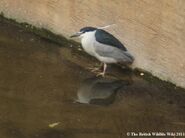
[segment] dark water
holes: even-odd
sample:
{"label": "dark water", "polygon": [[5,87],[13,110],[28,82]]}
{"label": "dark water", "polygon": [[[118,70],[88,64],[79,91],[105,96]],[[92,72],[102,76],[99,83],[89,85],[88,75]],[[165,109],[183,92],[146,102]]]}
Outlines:
{"label": "dark water", "polygon": [[96,77],[94,73],[89,72],[86,68],[95,64],[95,62],[71,48],[67,46],[63,47],[52,43],[12,25],[1,22],[0,23],[0,113],[0,138],[122,138],[126,137],[127,132],[185,132],[185,91],[158,81],[147,81],[130,71],[124,70],[117,67],[109,67],[108,74],[106,78]]}

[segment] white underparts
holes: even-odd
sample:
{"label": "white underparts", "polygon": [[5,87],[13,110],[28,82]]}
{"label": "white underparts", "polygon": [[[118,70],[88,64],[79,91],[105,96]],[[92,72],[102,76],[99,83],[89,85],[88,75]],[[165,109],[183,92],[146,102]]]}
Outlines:
{"label": "white underparts", "polygon": [[96,40],[95,39],[95,32],[97,31],[93,31],[91,32],[87,32],[81,35],[81,41],[83,49],[89,54],[93,56],[95,56],[96,55],[95,50],[93,44]]}

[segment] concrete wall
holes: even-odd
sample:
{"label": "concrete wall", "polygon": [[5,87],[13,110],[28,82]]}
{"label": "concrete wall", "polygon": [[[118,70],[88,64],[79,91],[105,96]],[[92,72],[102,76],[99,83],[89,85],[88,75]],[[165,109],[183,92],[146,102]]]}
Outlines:
{"label": "concrete wall", "polygon": [[167,80],[185,88],[185,0],[0,0],[0,11],[3,11],[5,16],[11,18],[15,19],[20,22],[27,22],[36,26],[46,28],[58,34],[61,34],[67,37],[71,34],[77,31],[84,26],[102,26],[114,23],[117,24],[108,29],[111,32],[121,40],[135,57],[136,59],[134,66],[141,68],[150,72],[154,75],[164,80]]}

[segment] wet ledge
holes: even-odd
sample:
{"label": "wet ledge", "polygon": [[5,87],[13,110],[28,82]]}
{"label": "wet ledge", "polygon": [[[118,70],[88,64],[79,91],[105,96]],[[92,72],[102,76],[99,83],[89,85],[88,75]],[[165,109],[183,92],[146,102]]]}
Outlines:
{"label": "wet ledge", "polygon": [[25,22],[18,22],[17,20],[5,17],[3,12],[1,12],[0,15],[0,21],[19,27],[25,30],[26,31],[33,33],[42,38],[48,41],[49,42],[57,44],[60,46],[64,46],[73,48],[76,52],[82,54],[80,55],[86,56],[92,60],[94,60],[93,58],[84,52],[80,51],[79,50],[80,46],[81,47],[79,42],[77,42],[71,39],[68,39],[65,37],[64,36],[55,34],[49,30],[44,28],[41,28],[37,27]]}
{"label": "wet ledge", "polygon": [[14,19],[7,18],[5,17],[3,12],[1,12],[0,15],[0,20],[6,23],[10,24],[15,25],[22,28],[27,31],[31,32],[39,36],[40,37],[41,37],[48,40],[49,41],[60,45],[64,45],[68,46],[72,44],[77,45],[78,45],[80,44],[72,40],[67,39],[63,36],[59,35],[57,35],[48,30],[44,28],[39,28],[32,25],[24,22],[25,23],[21,23],[17,21]]}

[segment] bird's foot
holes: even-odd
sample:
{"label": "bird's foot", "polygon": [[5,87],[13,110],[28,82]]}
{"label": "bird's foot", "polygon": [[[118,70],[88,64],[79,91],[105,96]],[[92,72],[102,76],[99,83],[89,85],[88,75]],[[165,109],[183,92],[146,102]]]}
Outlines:
{"label": "bird's foot", "polygon": [[91,72],[95,72],[95,73],[100,71],[102,69],[99,67],[90,67],[88,68]]}
{"label": "bird's foot", "polygon": [[104,77],[105,76],[105,72],[101,72],[96,75],[97,77],[101,76]]}

